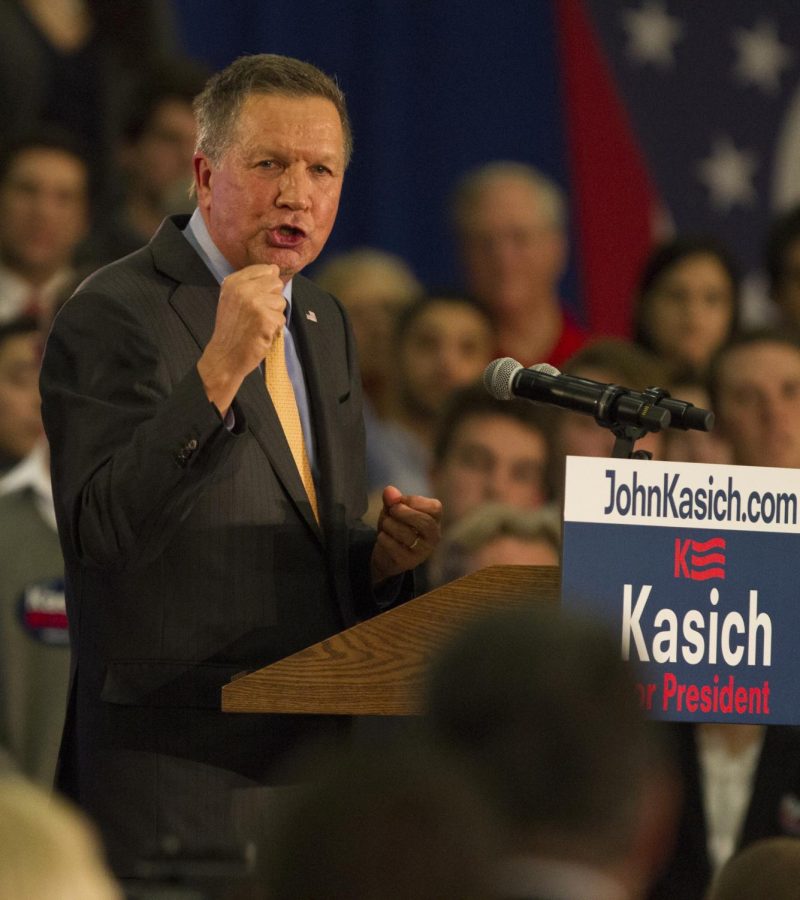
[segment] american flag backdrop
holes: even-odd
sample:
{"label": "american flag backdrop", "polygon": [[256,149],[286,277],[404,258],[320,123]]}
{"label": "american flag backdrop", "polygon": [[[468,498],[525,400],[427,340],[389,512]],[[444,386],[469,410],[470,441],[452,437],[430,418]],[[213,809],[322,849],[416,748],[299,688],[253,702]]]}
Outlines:
{"label": "american flag backdrop", "polygon": [[589,321],[609,323],[609,310],[617,310],[620,318],[610,329],[624,334],[627,314],[620,300],[625,281],[633,278],[649,235],[672,230],[713,233],[731,248],[746,274],[746,315],[755,320],[769,313],[762,303],[765,287],[760,273],[766,229],[773,214],[800,199],[800,3],[786,0],[674,0],[556,0],[572,186],[575,201],[584,299]]}
{"label": "american flag backdrop", "polygon": [[370,243],[404,256],[428,285],[455,284],[459,274],[445,214],[450,189],[465,170],[495,158],[532,162],[564,186],[570,201],[571,257],[561,295],[594,332],[625,335],[630,329],[630,299],[639,269],[656,235],[673,230],[712,233],[728,244],[750,276],[751,315],[762,315],[758,276],[766,227],[774,212],[800,197],[800,0],[498,0],[480,5],[471,0],[303,0],[172,0],[187,50],[219,68],[242,52],[280,52],[311,60],[337,76],[347,95],[356,137],[356,153],[346,181],[340,214],[326,253]]}

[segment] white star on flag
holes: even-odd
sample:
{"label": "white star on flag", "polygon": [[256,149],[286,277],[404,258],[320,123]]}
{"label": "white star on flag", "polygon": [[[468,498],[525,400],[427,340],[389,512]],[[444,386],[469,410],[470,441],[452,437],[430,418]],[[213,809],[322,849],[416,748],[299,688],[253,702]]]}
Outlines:
{"label": "white star on flag", "polygon": [[775,22],[762,20],[753,30],[738,28],[734,30],[733,41],[739,55],[733,73],[740,82],[747,85],[751,84],[759,87],[767,93],[776,94],[780,87],[780,78],[782,71],[791,65],[795,54],[778,39]]}
{"label": "white star on flag", "polygon": [[710,190],[712,203],[719,210],[726,212],[737,205],[752,206],[756,199],[756,191],[751,181],[758,164],[754,153],[736,148],[728,137],[723,137],[716,140],[713,145],[711,155],[697,164],[698,177]]}
{"label": "white star on flag", "polygon": [[661,68],[671,68],[674,64],[674,45],[682,38],[685,29],[679,20],[667,14],[664,3],[659,0],[646,0],[640,9],[627,9],[622,12],[622,26],[627,33],[629,40],[627,51],[629,58],[642,65],[651,63]]}

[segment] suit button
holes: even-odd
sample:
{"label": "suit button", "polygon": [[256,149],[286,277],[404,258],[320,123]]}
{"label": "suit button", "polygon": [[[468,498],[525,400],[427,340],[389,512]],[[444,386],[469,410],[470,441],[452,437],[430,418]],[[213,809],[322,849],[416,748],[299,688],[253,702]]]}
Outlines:
{"label": "suit button", "polygon": [[194,451],[198,446],[198,442],[196,439],[192,439],[186,444],[186,448],[191,451]]}

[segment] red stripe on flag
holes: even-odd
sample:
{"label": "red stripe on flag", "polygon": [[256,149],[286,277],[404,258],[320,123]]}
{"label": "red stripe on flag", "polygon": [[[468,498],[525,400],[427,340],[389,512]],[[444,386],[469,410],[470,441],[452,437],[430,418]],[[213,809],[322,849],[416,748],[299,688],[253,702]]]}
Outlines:
{"label": "red stripe on flag", "polygon": [[652,246],[659,199],[607,63],[582,0],[555,0],[562,85],[564,89],[565,113],[572,199],[578,238],[578,258],[588,324],[591,332],[629,337],[631,330],[631,302],[640,269]]}

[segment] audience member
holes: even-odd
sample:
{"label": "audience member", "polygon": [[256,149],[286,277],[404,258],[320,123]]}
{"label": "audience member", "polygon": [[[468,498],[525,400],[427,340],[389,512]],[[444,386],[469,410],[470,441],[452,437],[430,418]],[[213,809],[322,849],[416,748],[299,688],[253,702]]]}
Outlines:
{"label": "audience member", "polygon": [[674,851],[651,895],[651,900],[702,900],[714,876],[734,854],[760,838],[800,833],[800,729],[777,726],[707,724],[692,725],[678,723],[669,727],[676,747],[678,764],[684,784],[684,802],[679,821]]}
{"label": "audience member", "polygon": [[367,432],[367,458],[369,483],[372,490],[386,483],[402,484],[407,493],[429,495],[429,474],[437,421],[453,391],[476,382],[491,359],[492,345],[491,324],[485,311],[478,303],[463,295],[441,293],[421,298],[403,310],[398,319],[394,335],[397,406],[392,419]]}
{"label": "audience member", "polygon": [[36,320],[31,317],[21,317],[0,324],[0,476],[6,473],[30,453],[43,433],[40,409],[38,378],[41,350],[41,337]]}
{"label": "audience member", "polygon": [[359,355],[359,362],[365,395],[365,415],[382,419],[390,415],[397,406],[394,338],[397,319],[401,311],[423,294],[423,288],[406,262],[398,256],[371,247],[362,247],[330,258],[315,271],[315,284],[338,298],[344,305],[349,314]]}
{"label": "audience member", "polygon": [[492,565],[517,565],[558,566],[560,562],[561,535],[558,514],[553,506],[530,510],[499,504],[489,503],[480,506],[455,523],[432,556],[429,563],[430,583],[434,587],[456,579]]}
{"label": "audience member", "polygon": [[193,106],[194,97],[201,91],[208,74],[204,68],[180,58],[157,66],[139,86],[132,100],[117,151],[119,182],[116,195],[98,209],[93,233],[81,249],[80,259],[100,265],[113,261],[138,249],[148,242],[166,215],[190,212],[194,205],[189,193],[192,182],[192,161],[197,135]]}
{"label": "audience member", "polygon": [[774,837],[757,841],[731,858],[724,866],[715,880],[707,896],[707,900],[758,900],[763,897],[772,900],[796,900],[800,894],[800,841],[796,838]]}
{"label": "audience member", "polygon": [[457,187],[452,202],[452,221],[460,247],[468,290],[487,305],[494,319],[499,345],[498,356],[510,356],[527,365],[543,362],[559,365],[582,346],[588,336],[564,309],[559,298],[559,282],[567,261],[566,203],[561,189],[533,167],[522,163],[497,161],[468,173]]}
{"label": "audience member", "polygon": [[[705,724],[674,726],[686,794],[675,853],[653,895],[654,900],[702,898],[712,878],[735,852],[762,838],[800,831],[800,729],[778,726]],[[800,467],[800,341],[783,332],[761,330],[739,335],[717,353],[710,366],[709,387],[720,433],[730,441],[734,462],[745,465]]]}
{"label": "audience member", "polygon": [[670,377],[703,376],[712,356],[737,330],[740,315],[739,278],[737,268],[728,251],[712,238],[681,236],[658,246],[643,266],[635,299],[634,322],[635,340],[648,350],[658,355],[670,369]]}
{"label": "audience member", "polygon": [[709,374],[709,390],[719,433],[731,442],[734,462],[741,465],[752,465],[800,468],[800,340],[789,332],[767,329],[761,329],[749,332],[732,341],[720,351],[712,362]]}
{"label": "audience member", "polygon": [[87,820],[71,805],[18,777],[4,776],[0,778],[0,897],[20,900],[121,900],[122,895],[103,862],[96,837]]}
{"label": "audience member", "polygon": [[[608,384],[615,384],[636,390],[643,390],[649,387],[666,387],[667,372],[657,357],[631,342],[620,339],[608,338],[590,342],[563,364],[564,374]],[[566,456],[611,457],[616,439],[611,430],[599,424],[592,416],[560,409],[555,415],[553,434],[553,453],[550,474],[554,495],[563,496]],[[664,435],[660,432],[649,432],[636,442],[634,449],[648,452],[657,458],[662,457]]]}
{"label": "audience member", "polygon": [[446,648],[432,667],[427,686],[427,715],[432,734],[460,760],[471,762],[509,831],[499,885],[503,898],[613,899],[644,897],[671,834],[674,799],[663,789],[666,766],[638,707],[632,673],[620,657],[616,642],[600,623],[570,617],[564,612],[535,604],[475,621]]}
{"label": "audience member", "polygon": [[254,900],[306,900],[323,897],[327,900],[488,900],[496,895],[494,880],[500,841],[489,805],[478,794],[469,777],[429,747],[410,740],[349,754],[307,773],[308,785],[290,796],[274,827],[262,840],[259,884],[248,897]]}
{"label": "audience member", "polygon": [[499,502],[526,509],[535,509],[546,504],[550,498],[546,476],[549,460],[550,410],[523,400],[499,401],[486,392],[482,385],[475,385],[455,393],[448,403],[438,424],[434,446],[431,481],[443,505],[443,523],[446,530],[473,509],[489,502]]}
{"label": "audience member", "polygon": [[44,127],[7,146],[0,156],[0,322],[22,314],[36,315],[43,323],[49,321],[55,296],[73,276],[74,254],[88,227],[88,171],[86,162],[77,146],[68,135],[54,129]]}
{"label": "audience member", "polygon": [[776,307],[780,323],[800,331],[800,204],[784,212],[773,221],[769,230],[765,250],[765,261],[769,284],[769,294]]}
{"label": "audience member", "polygon": [[46,441],[42,438],[28,457],[0,480],[0,742],[12,755],[20,772],[49,789],[53,783],[65,712],[69,671],[69,642],[64,592],[63,559],[57,534]]}

